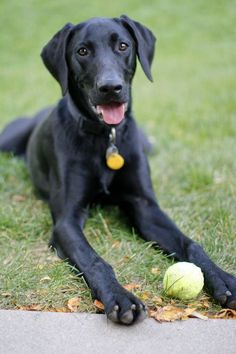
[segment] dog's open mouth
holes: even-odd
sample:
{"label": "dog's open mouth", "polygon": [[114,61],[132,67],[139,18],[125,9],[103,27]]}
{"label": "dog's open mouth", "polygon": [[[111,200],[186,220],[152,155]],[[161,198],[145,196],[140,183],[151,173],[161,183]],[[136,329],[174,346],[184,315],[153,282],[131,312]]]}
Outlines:
{"label": "dog's open mouth", "polygon": [[125,116],[125,112],[127,109],[127,103],[109,103],[111,104],[97,105],[95,109],[97,114],[99,115],[99,118],[103,120],[106,124],[113,125],[118,125],[123,120]]}

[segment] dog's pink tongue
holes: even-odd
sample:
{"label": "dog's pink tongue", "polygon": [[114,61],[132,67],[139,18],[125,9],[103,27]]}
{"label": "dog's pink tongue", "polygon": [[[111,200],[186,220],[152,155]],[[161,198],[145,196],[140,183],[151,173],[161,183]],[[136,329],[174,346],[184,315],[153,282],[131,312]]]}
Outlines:
{"label": "dog's pink tongue", "polygon": [[97,106],[97,109],[98,113],[101,113],[103,118],[104,122],[111,125],[114,124],[114,125],[119,124],[124,118],[125,110],[125,106],[124,104],[120,104],[112,103],[114,104],[106,105],[101,105]]}

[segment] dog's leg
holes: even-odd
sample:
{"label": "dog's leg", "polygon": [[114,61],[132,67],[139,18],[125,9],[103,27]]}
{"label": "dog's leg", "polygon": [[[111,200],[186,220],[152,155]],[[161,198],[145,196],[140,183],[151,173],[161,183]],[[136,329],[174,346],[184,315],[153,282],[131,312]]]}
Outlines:
{"label": "dog's leg", "polygon": [[117,190],[119,185],[119,195],[116,197],[121,199],[120,203],[122,208],[131,219],[132,223],[144,239],[152,242],[167,253],[172,255],[177,260],[182,261],[186,261],[194,263],[202,269],[204,276],[206,286],[215,299],[223,306],[232,308],[236,308],[236,278],[225,272],[213,263],[204,251],[200,245],[184,235],[160,208],[156,201],[152,188],[147,161],[145,156],[139,156],[133,159],[135,165],[132,166],[132,162],[121,172],[116,182],[114,190]]}
{"label": "dog's leg", "polygon": [[[86,185],[87,182],[81,181],[77,173],[77,178],[72,181],[68,181],[67,190],[67,196],[65,200],[58,195],[58,189],[54,187],[55,195],[51,195],[50,202],[50,206],[53,217],[54,223],[53,233],[51,243],[58,251],[59,255],[68,260],[70,264],[83,273],[84,278],[91,289],[93,296],[98,299],[104,304],[106,313],[109,319],[115,322],[126,324],[131,324],[145,318],[145,307],[140,300],[121,286],[116,279],[115,274],[111,266],[102,259],[95,251],[88,242],[83,232],[83,227],[86,217],[88,201],[88,190],[93,191],[92,185],[89,189]],[[65,195],[62,190],[59,195]],[[81,190],[85,191],[80,193]]]}

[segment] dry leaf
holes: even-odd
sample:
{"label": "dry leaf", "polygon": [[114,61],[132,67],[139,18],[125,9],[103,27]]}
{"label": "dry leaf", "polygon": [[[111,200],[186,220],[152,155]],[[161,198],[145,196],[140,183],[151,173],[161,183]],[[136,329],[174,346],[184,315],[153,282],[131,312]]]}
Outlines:
{"label": "dry leaf", "polygon": [[43,269],[45,265],[41,264],[37,265],[37,267],[40,271],[41,270]]}
{"label": "dry leaf", "polygon": [[201,302],[201,304],[203,308],[208,309],[210,308],[210,305],[208,300],[204,300],[206,301]]}
{"label": "dry leaf", "polygon": [[123,286],[126,290],[131,291],[135,289],[139,289],[141,287],[140,284],[132,283],[128,284],[126,284]]}
{"label": "dry leaf", "polygon": [[1,293],[1,296],[6,297],[11,297],[11,293],[7,292],[3,292],[5,293]]}
{"label": "dry leaf", "polygon": [[162,304],[163,300],[161,297],[156,296],[153,298],[153,302],[157,305],[158,305]]}
{"label": "dry leaf", "polygon": [[173,299],[172,299],[168,302],[172,305],[176,305],[177,301]]}
{"label": "dry leaf", "polygon": [[150,317],[154,318],[156,320],[161,323],[164,322],[172,322],[176,320],[187,320],[189,317],[196,309],[192,308],[181,308],[174,306],[169,305],[164,307],[159,307],[155,310],[150,311]]}
{"label": "dry leaf", "polygon": [[98,300],[95,300],[94,303],[95,307],[100,310],[104,310],[104,306],[103,303]]}
{"label": "dry leaf", "polygon": [[121,243],[120,241],[114,241],[112,244],[112,248],[119,248]]}
{"label": "dry leaf", "polygon": [[149,300],[152,294],[150,292],[146,291],[147,292],[143,292],[143,293],[139,295],[139,298],[144,301],[148,300],[148,298]]}
{"label": "dry leaf", "polygon": [[51,280],[52,279],[48,276],[46,276],[42,278],[41,277],[40,282],[46,282]]}
{"label": "dry leaf", "polygon": [[19,310],[30,311],[42,311],[42,306],[39,304],[31,304],[33,305],[23,306],[18,307]]}
{"label": "dry leaf", "polygon": [[22,195],[14,195],[12,198],[13,201],[18,202],[22,202],[26,200],[26,196]]}
{"label": "dry leaf", "polygon": [[154,267],[151,269],[151,273],[157,275],[161,273],[161,272],[160,268],[156,267]]}
{"label": "dry leaf", "polygon": [[58,307],[56,308],[49,305],[49,307],[47,307],[45,306],[42,310],[42,311],[47,312],[61,312],[65,313],[72,312],[67,308],[69,307]]}
{"label": "dry leaf", "polygon": [[77,312],[78,309],[80,305],[81,299],[82,298],[76,297],[69,299],[67,303],[67,305],[68,309],[72,312]]}
{"label": "dry leaf", "polygon": [[208,317],[196,311],[194,311],[190,316],[190,317],[197,318],[203,320],[208,320]]}
{"label": "dry leaf", "polygon": [[60,308],[51,308],[47,309],[47,312],[61,312],[65,313],[69,312],[68,308],[64,307]]}
{"label": "dry leaf", "polygon": [[236,319],[236,310],[234,310],[226,308],[227,309],[223,309],[217,313],[213,316],[214,318],[225,319]]}
{"label": "dry leaf", "polygon": [[202,307],[200,302],[190,302],[192,303],[188,303],[188,307],[191,308],[195,307],[194,308]]}
{"label": "dry leaf", "polygon": [[210,305],[209,301],[207,300],[202,301],[201,298],[199,301],[195,301],[188,304],[188,307],[191,307],[189,308],[193,307],[198,308],[209,309]]}

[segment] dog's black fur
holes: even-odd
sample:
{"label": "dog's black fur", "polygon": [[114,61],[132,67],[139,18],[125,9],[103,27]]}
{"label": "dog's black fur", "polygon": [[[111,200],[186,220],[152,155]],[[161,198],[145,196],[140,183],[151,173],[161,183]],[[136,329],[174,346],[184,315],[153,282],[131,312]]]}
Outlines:
{"label": "dog's black fur", "polygon": [[[137,56],[147,77],[152,80],[150,69],[154,52],[155,36],[144,26],[126,16],[113,19],[96,18],[77,25],[68,24],[57,33],[42,50],[42,57],[45,65],[61,86],[63,97],[56,107],[45,109],[34,118],[17,120],[6,127],[0,137],[0,151],[11,151],[15,154],[25,156],[34,185],[43,197],[47,199],[53,219],[53,229],[51,243],[61,256],[82,272],[94,296],[102,301],[109,319],[115,322],[130,324],[145,318],[145,307],[140,300],[121,286],[118,282],[111,266],[102,259],[89,244],[83,233],[83,228],[89,207],[92,203],[104,201],[119,205],[126,214],[137,231],[146,241],[151,241],[165,252],[174,256],[176,260],[192,262],[202,269],[207,287],[214,298],[224,306],[236,308],[236,278],[217,267],[208,257],[199,245],[184,235],[159,207],[154,194],[147,160],[144,151],[145,140],[136,125],[131,108],[131,85],[135,70]],[[96,110],[97,105],[121,104],[126,103],[125,119],[116,126],[117,139],[116,144],[125,160],[125,166],[116,172],[108,168],[105,161],[106,150],[109,144],[110,125],[101,120]]]}

